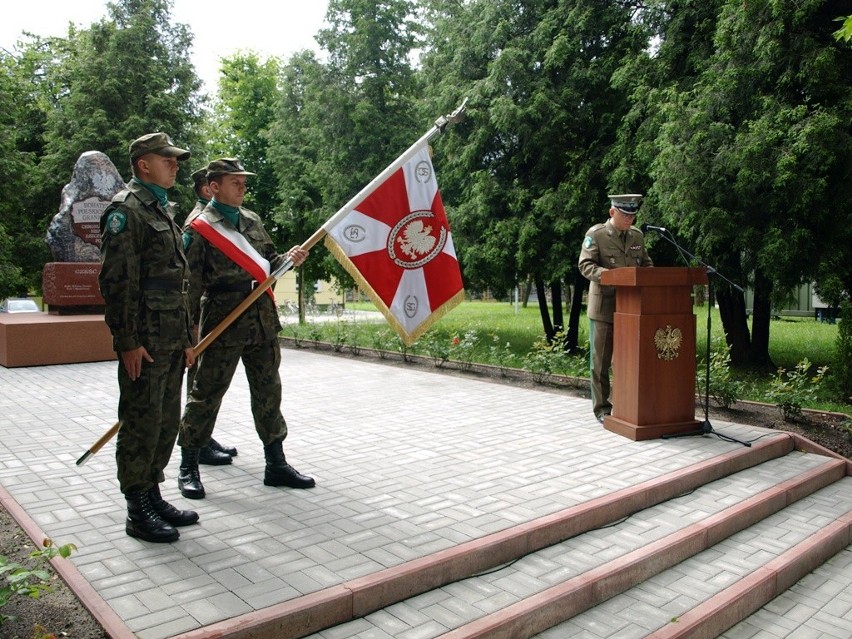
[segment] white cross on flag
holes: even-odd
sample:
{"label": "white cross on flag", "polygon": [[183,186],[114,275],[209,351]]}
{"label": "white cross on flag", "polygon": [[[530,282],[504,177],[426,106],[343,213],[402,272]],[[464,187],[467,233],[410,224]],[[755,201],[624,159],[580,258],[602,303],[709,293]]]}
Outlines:
{"label": "white cross on flag", "polygon": [[404,165],[392,173],[365,198],[339,217],[335,215],[334,224],[326,230],[325,244],[386,317],[406,345],[410,345],[437,320],[462,301],[464,294],[462,279],[447,219],[429,155],[428,146],[425,142]]}

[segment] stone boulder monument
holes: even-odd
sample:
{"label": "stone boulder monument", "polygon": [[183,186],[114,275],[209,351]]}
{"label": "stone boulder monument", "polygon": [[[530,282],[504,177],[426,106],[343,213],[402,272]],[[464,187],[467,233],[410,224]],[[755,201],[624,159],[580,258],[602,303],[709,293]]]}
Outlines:
{"label": "stone boulder monument", "polygon": [[50,311],[46,313],[0,313],[0,365],[8,367],[61,364],[111,360],[116,358],[110,332],[103,318],[104,301],[99,291],[98,280],[100,269],[100,242],[99,219],[114,195],[125,186],[122,178],[108,157],[101,152],[91,151],[82,154],[75,164],[70,182],[62,190],[60,208],[50,223],[46,239],[56,261],[47,263],[43,270],[43,299]]}
{"label": "stone boulder monument", "polygon": [[124,188],[125,183],[114,165],[105,154],[97,151],[90,151],[82,154],[75,164],[70,181],[62,190],[59,210],[50,223],[45,239],[51,250],[55,261],[45,265],[43,276],[44,302],[48,304],[51,313],[66,314],[73,313],[102,313],[104,302],[99,292],[97,279],[100,267],[100,217],[114,195]]}

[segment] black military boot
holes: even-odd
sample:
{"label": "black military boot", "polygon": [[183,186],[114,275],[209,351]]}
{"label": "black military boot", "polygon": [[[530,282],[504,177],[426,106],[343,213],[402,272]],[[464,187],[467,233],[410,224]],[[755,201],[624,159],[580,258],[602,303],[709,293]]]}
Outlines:
{"label": "black military boot", "polygon": [[218,466],[219,465],[227,465],[232,463],[232,456],[213,447],[211,439],[211,443],[199,449],[199,454],[198,463],[201,464]]}
{"label": "black military boot", "polygon": [[179,537],[179,532],[170,524],[162,519],[155,510],[150,500],[148,490],[125,494],[128,511],[126,522],[126,533],[130,536],[151,542],[160,543],[166,543],[176,541]]}
{"label": "black military boot", "polygon": [[201,499],[205,497],[205,491],[201,481],[199,467],[198,468],[200,448],[189,448],[181,447],[181,461],[178,479],[178,486],[183,496],[190,499]]}
{"label": "black military boot", "polygon": [[230,446],[225,446],[217,442],[215,439],[211,438],[209,443],[209,447],[214,450],[224,453],[232,457],[238,456],[237,448]]}
{"label": "black military boot", "polygon": [[285,486],[293,488],[310,488],[315,486],[315,480],[300,473],[287,463],[283,452],[282,439],[264,446],[264,451],[266,462],[264,484],[268,486]]}
{"label": "black military boot", "polygon": [[199,516],[195,511],[185,510],[180,510],[167,502],[162,498],[158,483],[148,491],[149,499],[154,510],[163,520],[175,527],[191,525],[195,523],[199,520]]}

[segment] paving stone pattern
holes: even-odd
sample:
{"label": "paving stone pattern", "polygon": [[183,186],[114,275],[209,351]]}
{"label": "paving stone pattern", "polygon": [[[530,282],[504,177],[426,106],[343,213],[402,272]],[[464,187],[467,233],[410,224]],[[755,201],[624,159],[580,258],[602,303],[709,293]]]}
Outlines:
{"label": "paving stone pattern", "polygon": [[[723,454],[740,446],[710,436],[634,442],[604,430],[591,415],[590,401],[565,394],[516,387],[303,350],[284,350],[281,371],[285,389],[283,409],[291,433],[284,444],[288,462],[318,480],[316,489],[300,491],[263,486],[263,451],[252,424],[245,378],[240,369],[224,402],[214,437],[240,450],[231,467],[201,467],[208,498],[194,502],[181,498],[176,486],[179,454],[173,456],[162,491],[177,506],[199,510],[201,525],[181,529],[181,539],[173,544],[149,544],[124,535],[125,504],[115,480],[114,443],[109,443],[83,467],[74,466],[78,457],[114,423],[117,398],[116,361],[0,370],[0,483],[56,543],[74,542],[80,550],[70,559],[89,583],[140,639],[161,639],[258,610],[466,542]],[[715,481],[716,497],[705,487],[670,504],[646,510],[620,524],[617,548],[595,531],[528,557],[497,573],[449,585],[316,635],[325,639],[349,637],[415,639],[435,636],[605,560],[758,491],[762,485],[821,460],[813,455],[798,454],[743,477]],[[810,576],[754,617],[756,628],[772,627],[772,610],[806,610],[851,621],[837,599],[818,605],[838,584],[851,582],[848,550],[824,567],[825,577]],[[746,440],[768,435],[764,429],[717,422],[715,429]],[[803,511],[793,537],[818,524],[825,505],[820,502]],[[793,599],[799,589],[806,603]]]}

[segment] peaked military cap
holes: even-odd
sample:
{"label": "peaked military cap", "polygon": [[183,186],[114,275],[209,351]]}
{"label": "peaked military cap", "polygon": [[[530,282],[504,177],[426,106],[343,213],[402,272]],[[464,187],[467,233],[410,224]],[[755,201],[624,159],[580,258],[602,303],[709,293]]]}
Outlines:
{"label": "peaked military cap", "polygon": [[241,162],[235,158],[221,158],[212,161],[208,164],[206,175],[208,180],[223,175],[238,175],[253,176],[257,174],[245,170]]}
{"label": "peaked military cap", "polygon": [[611,206],[628,215],[636,215],[641,205],[643,196],[640,194],[620,194],[616,195],[608,195],[611,201]]}
{"label": "peaked military cap", "polygon": [[190,151],[175,146],[170,137],[166,133],[158,132],[144,135],[131,142],[129,150],[130,154],[131,162],[146,154],[151,153],[167,157],[176,157],[180,162],[189,159],[191,155]]}

